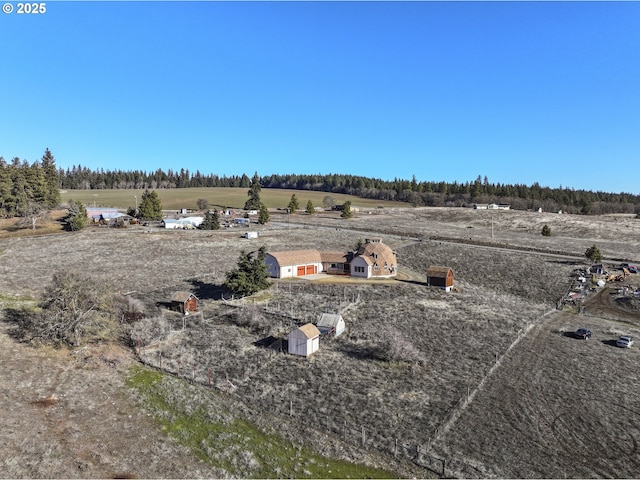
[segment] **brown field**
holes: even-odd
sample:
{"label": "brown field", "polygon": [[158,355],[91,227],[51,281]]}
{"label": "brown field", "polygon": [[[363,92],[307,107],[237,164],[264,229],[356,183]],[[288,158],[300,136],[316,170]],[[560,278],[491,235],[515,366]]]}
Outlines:
{"label": "brown field", "polygon": [[[555,310],[556,303],[571,287],[574,269],[586,266],[582,253],[596,243],[606,258],[637,262],[640,249],[640,221],[629,217],[589,217],[508,211],[494,213],[450,208],[383,208],[345,222],[335,215],[274,215],[269,225],[252,227],[261,238],[241,240],[239,228],[216,231],[169,231],[139,227],[120,230],[96,227],[69,234],[0,239],[0,299],[5,307],[25,304],[36,299],[54,272],[63,269],[80,270],[146,303],[148,318],[133,327],[132,342],[141,341],[141,361],[201,384],[204,391],[215,391],[215,401],[232,405],[266,431],[275,430],[296,443],[309,444],[322,453],[390,468],[401,477],[432,477],[442,474],[461,477],[544,478],[636,477],[640,469],[640,398],[637,394],[640,361],[637,346],[622,351],[611,342],[620,334],[640,335],[640,311],[634,298],[620,298],[610,286],[600,290],[586,301],[584,314]],[[250,476],[251,470],[223,471],[196,459],[157,427],[122,382],[135,354],[115,347],[87,348],[75,353],[28,348],[1,334],[2,378],[5,427],[0,434],[0,473],[4,477],[100,477],[130,475],[138,477]],[[334,250],[352,248],[360,238],[379,237],[398,252],[400,275],[392,281],[280,281],[254,298],[231,302],[221,300],[224,273],[235,265],[240,250],[317,248]],[[348,328],[343,336],[321,343],[321,350],[305,361],[255,343],[268,337],[271,345],[297,323],[316,319],[322,311],[342,311]],[[183,319],[161,307],[172,291],[190,288],[199,298],[203,316]],[[448,294],[425,287],[423,273],[428,265],[447,265],[455,270],[457,291]],[[575,340],[568,334],[582,325],[595,333],[590,341]],[[552,238],[539,235],[543,224],[551,226]],[[636,274],[626,284],[640,286]]]}

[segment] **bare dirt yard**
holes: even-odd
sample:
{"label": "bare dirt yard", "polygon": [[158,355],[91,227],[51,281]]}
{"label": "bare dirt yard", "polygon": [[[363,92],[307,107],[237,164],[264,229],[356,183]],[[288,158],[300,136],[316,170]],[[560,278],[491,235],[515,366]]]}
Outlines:
{"label": "bare dirt yard", "polygon": [[[581,310],[556,310],[557,303],[575,283],[575,270],[588,266],[583,252],[595,243],[611,265],[639,261],[640,221],[629,217],[590,217],[510,211],[488,212],[457,208],[382,209],[361,212],[348,222],[333,215],[273,215],[271,224],[251,227],[260,233],[258,239],[243,239],[239,228],[216,231],[164,231],[151,226],[120,229],[90,228],[78,233],[0,239],[0,300],[5,309],[34,303],[55,272],[67,269],[83,272],[146,304],[147,318],[133,325],[129,347],[87,345],[73,351],[29,347],[10,338],[11,324],[4,321],[0,335],[3,428],[0,432],[0,476],[18,478],[312,476],[311,466],[291,475],[277,469],[265,476],[264,457],[247,449],[226,455],[215,448],[224,434],[201,439],[198,452],[173,433],[163,430],[157,416],[126,381],[139,361],[207,393],[188,393],[179,402],[214,400],[209,408],[247,419],[266,432],[277,433],[297,445],[309,446],[322,455],[384,468],[403,478],[435,476],[533,478],[637,477],[640,467],[640,400],[638,393],[640,357],[636,345],[627,350],[614,347],[620,334],[640,335],[640,309],[630,287],[640,285],[636,274],[626,280],[629,290],[624,296],[616,283],[593,289]],[[346,279],[275,281],[269,290],[246,299],[231,301],[221,287],[226,271],[234,267],[241,250],[329,249],[351,249],[360,239],[378,237],[398,252],[399,278],[387,281],[353,281]],[[343,336],[322,340],[321,349],[306,360],[280,352],[288,331],[296,325],[318,319],[321,312],[341,312],[348,327]],[[190,290],[199,298],[201,315],[184,318],[165,309],[166,301],[175,290]],[[423,275],[428,265],[450,266],[456,274],[456,290],[450,293],[426,287]],[[594,331],[591,341],[576,340],[570,333],[582,325]],[[539,234],[546,223],[553,230],[550,238]]]}

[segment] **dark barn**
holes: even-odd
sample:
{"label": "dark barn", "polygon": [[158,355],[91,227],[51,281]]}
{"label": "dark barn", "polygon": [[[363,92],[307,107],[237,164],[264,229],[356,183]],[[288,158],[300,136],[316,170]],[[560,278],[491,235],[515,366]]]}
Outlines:
{"label": "dark barn", "polygon": [[454,278],[454,274],[452,269],[448,267],[440,267],[434,266],[427,269],[427,286],[433,286],[438,287],[446,290],[447,292],[450,291],[453,286]]}

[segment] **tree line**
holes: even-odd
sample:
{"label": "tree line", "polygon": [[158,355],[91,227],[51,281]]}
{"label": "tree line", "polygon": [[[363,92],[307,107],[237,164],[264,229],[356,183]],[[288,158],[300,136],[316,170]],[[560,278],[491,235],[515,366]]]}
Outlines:
{"label": "tree line", "polygon": [[[618,193],[584,190],[563,187],[551,188],[535,183],[531,185],[494,183],[479,175],[473,182],[416,181],[415,175],[411,180],[402,179],[386,180],[346,174],[273,174],[257,177],[261,188],[308,190],[351,195],[371,199],[406,202],[416,206],[468,206],[474,203],[509,203],[513,209],[524,210],[541,208],[545,211],[560,211],[582,214],[633,213],[640,214],[640,195],[622,192]],[[204,173],[185,169],[165,171],[161,169],[150,172],[139,170],[93,170],[79,165],[64,169],[56,169],[51,152],[47,149],[42,159],[32,164],[17,158],[8,163],[0,156],[0,216],[21,216],[28,204],[52,204],[59,199],[58,189],[160,189],[202,187],[230,187],[251,188],[255,187],[255,175],[251,178],[246,174],[230,176]]]}
{"label": "tree line", "polygon": [[17,157],[8,162],[0,156],[0,217],[21,217],[30,218],[35,224],[35,219],[44,212],[56,207],[60,202],[60,179],[59,172],[55,165],[55,160],[51,152],[47,149],[40,160],[30,163]]}
{"label": "tree line", "polygon": [[[407,202],[417,206],[463,206],[475,203],[509,203],[513,209],[525,210],[541,208],[546,211],[564,211],[568,213],[591,214],[624,213],[640,213],[640,195],[584,190],[563,187],[551,188],[535,183],[531,185],[495,183],[479,176],[473,181],[462,182],[426,181],[418,182],[415,176],[410,180],[400,179],[388,180],[345,174],[273,174],[259,177],[261,188],[309,190],[352,195],[370,199]],[[130,171],[114,170],[92,170],[78,165],[70,169],[60,170],[61,187],[68,189],[122,189],[212,187],[234,187],[249,188],[253,180],[245,174],[237,176],[220,176],[216,174],[204,174],[198,170],[192,172],[187,169],[148,172],[137,170]]]}

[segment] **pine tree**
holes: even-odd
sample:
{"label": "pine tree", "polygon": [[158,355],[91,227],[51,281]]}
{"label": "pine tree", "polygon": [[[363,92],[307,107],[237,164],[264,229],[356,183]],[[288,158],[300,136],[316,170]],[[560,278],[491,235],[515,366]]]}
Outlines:
{"label": "pine tree", "polygon": [[288,205],[288,210],[289,208],[290,213],[295,213],[299,208],[299,203],[297,198],[295,194],[292,194],[290,201]]}
{"label": "pine tree", "polygon": [[76,231],[80,230],[86,226],[88,222],[88,217],[86,209],[82,203],[71,200],[70,202],[68,215],[64,218],[67,223],[67,228],[71,231]]}
{"label": "pine tree", "polygon": [[260,210],[262,203],[260,197],[261,188],[260,179],[256,171],[252,178],[250,188],[248,192],[249,197],[244,206],[244,210]]}
{"label": "pine tree", "polygon": [[12,205],[12,195],[11,197],[12,183],[9,168],[4,160],[4,158],[0,157],[0,218],[4,217],[9,215],[8,206]]}
{"label": "pine tree", "polygon": [[216,230],[220,229],[220,224],[218,211],[216,209],[213,213],[209,212],[206,213],[204,221],[201,223],[199,228],[205,230]]}
{"label": "pine tree", "polygon": [[61,201],[60,190],[60,178],[59,173],[55,165],[55,160],[49,149],[47,148],[41,160],[41,166],[44,177],[45,185],[45,192],[44,201],[49,208],[55,208]]}
{"label": "pine tree", "polygon": [[141,203],[140,203],[138,216],[140,219],[151,220],[162,220],[162,205],[159,196],[155,190],[150,191],[147,189],[142,195]]}
{"label": "pine tree", "polygon": [[307,201],[306,212],[307,213],[311,215],[315,214],[315,210],[313,204],[311,200]]}
{"label": "pine tree", "polygon": [[341,215],[342,218],[347,219],[351,218],[353,215],[353,213],[351,209],[351,203],[350,201],[346,201],[343,205],[343,209]]}
{"label": "pine tree", "polygon": [[541,232],[542,236],[551,236],[551,230],[549,226],[545,224],[543,227]]}
{"label": "pine tree", "polygon": [[596,245],[592,245],[594,246],[588,248],[585,252],[585,257],[591,261],[593,262],[597,262],[601,261],[603,257],[599,249]]}
{"label": "pine tree", "polygon": [[250,253],[241,250],[236,269],[227,272],[224,286],[235,293],[244,296],[252,294],[269,287],[268,273],[266,265],[264,261],[266,257],[266,249],[263,245],[252,258]]}
{"label": "pine tree", "polygon": [[270,218],[270,214],[269,214],[268,210],[264,204],[260,205],[258,221],[259,224],[263,225],[269,222]]}

